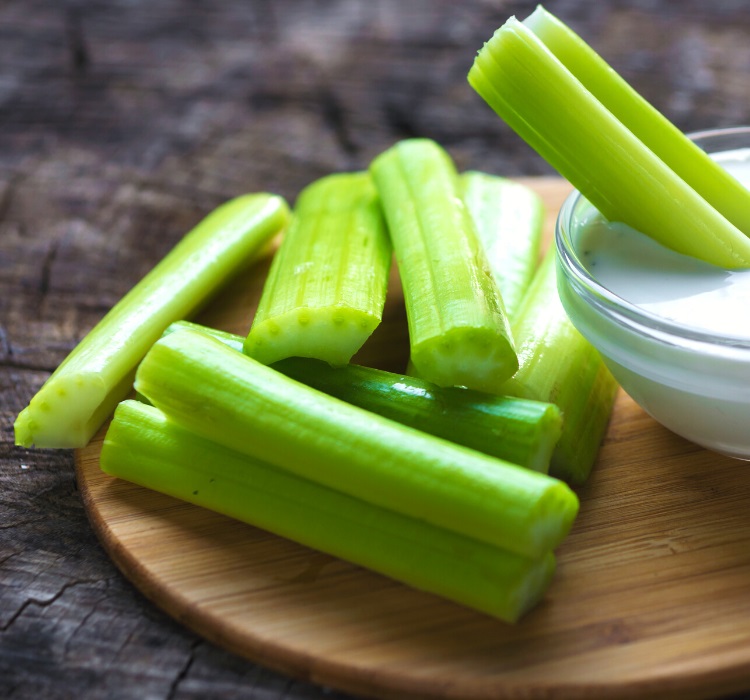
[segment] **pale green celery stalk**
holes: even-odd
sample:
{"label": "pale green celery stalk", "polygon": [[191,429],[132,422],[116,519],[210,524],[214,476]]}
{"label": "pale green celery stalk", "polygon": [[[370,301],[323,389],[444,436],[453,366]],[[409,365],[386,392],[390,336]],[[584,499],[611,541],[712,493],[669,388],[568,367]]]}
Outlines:
{"label": "pale green celery stalk", "polygon": [[148,349],[159,337],[169,324],[194,312],[231,277],[241,271],[287,223],[288,209],[283,199],[271,194],[258,193],[240,196],[219,206],[193,229],[141,280],[120,300],[71,352],[19,415],[15,423],[15,442],[23,447],[60,448],[79,448],[85,446],[117,404],[131,390],[135,368]]}
{"label": "pale green celery stalk", "polygon": [[569,181],[609,220],[624,222],[677,251],[725,268],[750,267],[750,240],[696,192],[605,107],[563,64],[528,27],[511,17],[479,51],[468,77],[470,84],[508,124]]}
{"label": "pale green celery stalk", "polygon": [[403,424],[506,461],[547,474],[552,452],[561,434],[563,417],[555,404],[489,394],[475,390],[453,387],[440,387],[420,379],[355,365],[333,368],[301,358],[288,358],[272,366],[285,375],[330,395]]}
{"label": "pale green celery stalk", "polygon": [[500,292],[490,272],[486,256],[480,244],[474,223],[461,195],[458,175],[448,154],[436,143],[427,139],[409,139],[398,143],[374,159],[370,168],[381,199],[393,245],[404,294],[410,340],[410,357],[421,377],[440,386],[462,386],[494,393],[517,368],[517,361]]}
{"label": "pale green celery stalk", "polygon": [[366,172],[334,174],[320,179],[303,190],[296,203],[291,224],[272,264],[244,349],[245,353],[266,364],[291,356],[313,357],[337,365],[346,364],[381,322],[392,256],[391,246],[374,185]]}
{"label": "pale green celery stalk", "polygon": [[549,471],[551,475],[573,484],[581,484],[587,479],[596,461],[611,415],[618,386],[598,353],[574,327],[568,318],[558,296],[556,280],[555,249],[550,247],[533,281],[513,325],[518,349],[520,366],[518,371],[505,387],[507,394],[556,403],[563,412],[563,432],[553,452]]}
{"label": "pale green celery stalk", "polygon": [[545,212],[541,198],[529,188],[506,178],[475,171],[462,173],[461,179],[463,198],[474,220],[480,241],[487,255],[489,265],[502,296],[508,317],[512,320],[533,277],[539,261]]}
{"label": "pale green celery stalk", "polygon": [[190,330],[209,335],[237,351],[242,352],[245,338],[241,336],[197,323],[185,320],[180,320],[169,325],[165,330],[163,336],[171,334],[175,332],[186,330]]}
{"label": "pale green celery stalk", "polygon": [[[244,337],[225,331],[182,319],[172,323],[163,331],[163,336],[182,330],[191,330],[210,335],[224,344],[239,352],[243,352],[244,341]],[[136,393],[135,398],[142,402],[149,403],[145,396]]]}
{"label": "pale green celery stalk", "polygon": [[181,429],[157,409],[132,401],[123,401],[116,410],[101,451],[101,467],[107,473],[234,518],[388,576],[416,588],[438,595],[512,623],[541,599],[552,578],[555,566],[554,555],[549,552],[536,559],[526,558],[409,517],[381,508],[289,473]]}
{"label": "pale green celery stalk", "polygon": [[642,97],[587,44],[566,25],[540,5],[523,23],[540,38],[543,43],[570,71],[614,116],[703,198],[746,235],[750,234],[750,192]]}
{"label": "pale green celery stalk", "polygon": [[204,334],[188,330],[167,335],[154,344],[138,368],[135,388],[178,424],[195,433],[319,483],[381,506],[526,556],[537,557],[554,548],[567,534],[579,507],[576,495],[561,481],[442,440],[351,405],[295,381]]}
{"label": "pale green celery stalk", "polygon": [[[442,388],[423,380],[352,364],[340,367],[332,367],[324,362],[307,358],[288,358],[273,364],[273,368],[294,379],[330,395],[398,422],[518,465],[546,473],[554,447],[561,434],[562,419],[560,409],[553,404],[501,396],[460,388]],[[188,322],[177,322],[169,327],[165,333],[188,329],[202,331],[237,349],[242,347],[243,338]]]}

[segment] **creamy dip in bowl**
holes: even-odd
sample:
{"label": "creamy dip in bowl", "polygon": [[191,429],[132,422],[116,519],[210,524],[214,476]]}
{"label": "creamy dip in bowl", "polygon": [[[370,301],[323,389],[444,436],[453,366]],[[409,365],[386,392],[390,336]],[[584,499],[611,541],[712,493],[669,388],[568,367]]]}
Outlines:
{"label": "creamy dip in bowl", "polygon": [[[704,447],[737,458],[750,460],[750,270],[724,270],[674,252],[623,224],[610,223],[577,191],[570,195],[558,214],[555,237],[557,251],[559,296],[574,326],[596,347],[625,391],[659,422],[676,433]],[[690,137],[744,184],[750,188],[750,127],[696,133]]]}

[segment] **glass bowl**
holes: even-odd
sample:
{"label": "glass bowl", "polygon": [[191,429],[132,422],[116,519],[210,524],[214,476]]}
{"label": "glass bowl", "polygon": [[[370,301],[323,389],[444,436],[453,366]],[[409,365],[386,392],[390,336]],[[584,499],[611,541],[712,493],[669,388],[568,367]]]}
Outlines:
{"label": "glass bowl", "polygon": [[[573,324],[601,354],[605,362],[622,387],[645,411],[670,430],[708,449],[739,459],[750,460],[750,336],[721,335],[673,322],[627,301],[599,283],[584,265],[576,247],[577,240],[594,215],[601,216],[580,193],[575,191],[567,198],[558,215],[555,234],[559,293],[563,305]],[[750,147],[750,126],[690,134],[691,138],[709,153]]]}

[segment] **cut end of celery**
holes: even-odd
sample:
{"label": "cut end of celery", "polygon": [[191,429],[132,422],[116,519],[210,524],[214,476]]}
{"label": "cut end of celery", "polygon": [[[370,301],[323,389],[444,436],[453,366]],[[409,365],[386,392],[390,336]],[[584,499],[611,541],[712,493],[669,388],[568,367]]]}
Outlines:
{"label": "cut end of celery", "polygon": [[84,448],[112,408],[118,399],[107,402],[105,385],[102,378],[95,374],[75,374],[52,378],[32,399],[27,407],[21,411],[14,424],[16,445],[28,448]]}
{"label": "cut end of celery", "polygon": [[562,414],[558,406],[550,403],[543,416],[543,421],[539,423],[535,444],[536,448],[525,466],[535,471],[545,474],[549,473],[552,457],[562,434],[563,426]]}
{"label": "cut end of celery", "polygon": [[[478,610],[507,623],[515,624],[540,603],[552,582],[556,569],[556,559],[554,553],[548,552],[535,559],[520,557],[501,550],[495,550],[495,560],[490,568],[485,570],[484,575],[479,582],[475,581],[473,586],[460,585],[451,591],[439,588],[447,582],[443,579],[438,586],[416,586],[444,596],[468,607]],[[459,558],[456,566],[461,569],[462,563]]]}
{"label": "cut end of celery", "polygon": [[577,516],[580,506],[578,496],[564,483],[560,481],[547,489],[537,503],[535,508],[531,512],[528,526],[530,538],[535,544],[539,552],[550,551],[556,548],[568,535]]}
{"label": "cut end of celery", "polygon": [[498,333],[495,329],[479,328],[455,328],[439,337],[426,340],[411,348],[411,360],[417,376],[442,387],[461,386],[491,393],[499,393],[506,380],[514,374],[518,367],[518,358],[508,338]]}
{"label": "cut end of celery", "polygon": [[544,596],[553,580],[556,569],[556,560],[553,552],[549,552],[540,559],[530,563],[529,568],[523,583],[516,588],[510,598],[504,605],[502,611],[496,612],[497,616],[512,624],[518,622],[524,615],[537,606]]}
{"label": "cut end of celery", "polygon": [[165,330],[162,337],[172,333],[187,330],[191,330],[210,335],[220,340],[226,345],[240,352],[243,351],[244,338],[235,334],[217,329],[204,326],[200,324],[184,320],[180,320],[169,325]]}
{"label": "cut end of celery", "polygon": [[268,365],[289,357],[305,357],[325,361],[334,366],[347,365],[352,357],[362,346],[381,321],[379,317],[348,307],[340,306],[321,308],[300,307],[253,325],[244,343],[244,353],[262,363]]}
{"label": "cut end of celery", "polygon": [[579,405],[568,407],[568,414],[575,429],[566,431],[553,452],[549,467],[551,475],[573,485],[580,485],[587,481],[596,463],[602,442],[606,434],[619,387],[619,385],[604,363],[599,358],[599,365],[587,393],[587,400]]}

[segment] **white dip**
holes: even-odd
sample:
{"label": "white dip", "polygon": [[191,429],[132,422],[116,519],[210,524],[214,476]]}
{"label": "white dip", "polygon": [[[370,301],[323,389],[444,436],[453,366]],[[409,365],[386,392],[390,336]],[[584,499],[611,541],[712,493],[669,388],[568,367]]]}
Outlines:
{"label": "white dip", "polygon": [[[648,412],[673,431],[707,448],[750,461],[750,270],[727,271],[674,252],[627,226],[607,223],[593,205],[581,199],[576,207],[561,211],[561,229],[567,230],[578,258],[595,281],[617,297],[612,299],[573,281],[575,274],[557,277],[562,302],[575,326],[600,352],[624,390]],[[750,148],[713,155],[717,160],[746,186],[750,188]]]}
{"label": "white dip", "polygon": [[[647,236],[622,224],[609,224],[595,210],[575,244],[581,260],[590,273],[600,284],[624,299],[655,315],[689,326],[723,335],[750,337],[750,270],[728,271],[671,251]],[[714,154],[714,158],[747,187],[750,187],[750,148]]]}

